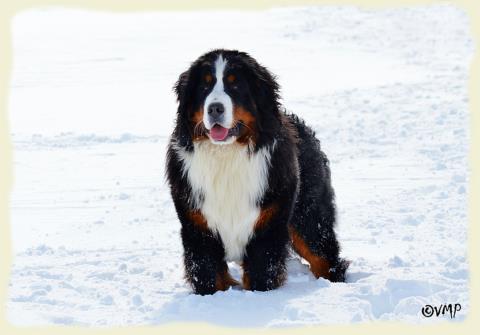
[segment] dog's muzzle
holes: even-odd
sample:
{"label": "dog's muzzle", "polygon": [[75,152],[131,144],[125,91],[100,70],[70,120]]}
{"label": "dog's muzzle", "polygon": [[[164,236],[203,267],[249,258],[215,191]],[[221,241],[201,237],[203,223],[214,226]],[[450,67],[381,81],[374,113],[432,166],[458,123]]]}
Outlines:
{"label": "dog's muzzle", "polygon": [[224,118],[225,108],[223,104],[218,102],[214,102],[209,105],[207,109],[209,121],[210,124],[222,124],[224,120]]}

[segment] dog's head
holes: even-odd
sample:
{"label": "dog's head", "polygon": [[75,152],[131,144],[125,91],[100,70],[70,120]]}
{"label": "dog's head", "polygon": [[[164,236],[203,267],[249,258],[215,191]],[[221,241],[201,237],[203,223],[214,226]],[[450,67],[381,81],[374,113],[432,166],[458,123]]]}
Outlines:
{"label": "dog's head", "polygon": [[207,53],[198,58],[187,71],[181,74],[174,87],[179,104],[177,114],[177,123],[176,134],[182,146],[191,147],[195,141],[210,141],[215,144],[222,145],[236,143],[252,145],[256,147],[266,144],[273,139],[274,133],[280,124],[278,94],[279,87],[271,73],[254,59],[246,53],[233,50],[218,49]]}

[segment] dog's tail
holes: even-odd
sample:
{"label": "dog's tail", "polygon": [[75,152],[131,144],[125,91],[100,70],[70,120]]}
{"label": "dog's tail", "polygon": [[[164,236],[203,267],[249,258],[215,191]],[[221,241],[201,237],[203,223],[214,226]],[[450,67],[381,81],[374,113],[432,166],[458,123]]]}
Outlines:
{"label": "dog's tail", "polygon": [[351,262],[348,260],[341,258],[339,258],[336,264],[329,270],[330,272],[330,281],[335,282],[345,282],[346,276],[346,272]]}

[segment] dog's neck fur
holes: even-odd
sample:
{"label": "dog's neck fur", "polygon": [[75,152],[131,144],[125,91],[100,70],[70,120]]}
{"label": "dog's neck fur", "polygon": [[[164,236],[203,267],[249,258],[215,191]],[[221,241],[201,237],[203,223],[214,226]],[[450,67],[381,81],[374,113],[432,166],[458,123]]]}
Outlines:
{"label": "dog's neck fur", "polygon": [[255,152],[249,151],[247,146],[236,143],[225,145],[216,145],[207,140],[194,143],[194,150],[189,152],[181,148],[176,148],[183,163],[183,172],[187,177],[192,190],[191,204],[202,213],[206,220],[209,228],[220,236],[224,245],[227,261],[241,261],[244,255],[245,248],[254,231],[254,227],[260,212],[259,204],[268,185],[268,173],[271,155],[275,144],[263,148]]}

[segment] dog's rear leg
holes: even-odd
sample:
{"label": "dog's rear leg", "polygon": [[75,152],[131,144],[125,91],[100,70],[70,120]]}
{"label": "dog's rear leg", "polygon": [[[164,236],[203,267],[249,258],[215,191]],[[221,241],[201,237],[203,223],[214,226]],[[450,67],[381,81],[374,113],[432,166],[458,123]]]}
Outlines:
{"label": "dog's rear leg", "polygon": [[295,229],[290,226],[289,229],[290,238],[292,243],[292,246],[296,253],[310,263],[310,269],[316,278],[323,277],[321,278],[330,279],[330,263],[323,257],[319,256],[316,252],[311,249],[299,233]]}
{"label": "dog's rear leg", "polygon": [[334,235],[326,240],[329,247],[328,250],[331,253],[327,255],[322,248],[321,237],[315,240],[312,236],[306,237],[291,225],[289,227],[290,240],[294,251],[307,261],[310,265],[310,269],[316,278],[324,278],[334,282],[341,282],[345,281],[345,274],[347,267],[348,269],[349,262],[338,257],[338,243]]}

